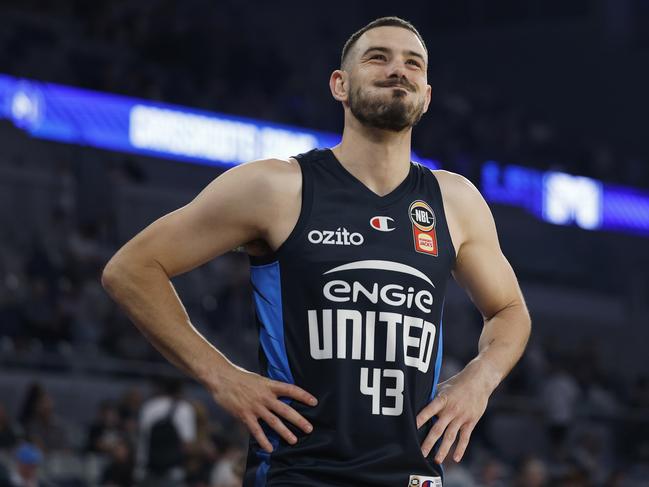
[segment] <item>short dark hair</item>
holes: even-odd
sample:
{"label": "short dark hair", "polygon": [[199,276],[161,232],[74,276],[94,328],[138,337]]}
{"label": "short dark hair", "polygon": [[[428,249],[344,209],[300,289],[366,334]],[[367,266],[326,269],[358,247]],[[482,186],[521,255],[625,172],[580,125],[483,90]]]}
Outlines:
{"label": "short dark hair", "polygon": [[410,22],[395,16],[388,16],[375,19],[351,35],[344,45],[341,56],[340,69],[343,69],[345,61],[351,49],[360,37],[367,31],[371,29],[383,26],[394,26],[403,28],[408,30],[415,34],[422,44],[427,55],[428,53],[426,45],[422,37],[418,31]]}

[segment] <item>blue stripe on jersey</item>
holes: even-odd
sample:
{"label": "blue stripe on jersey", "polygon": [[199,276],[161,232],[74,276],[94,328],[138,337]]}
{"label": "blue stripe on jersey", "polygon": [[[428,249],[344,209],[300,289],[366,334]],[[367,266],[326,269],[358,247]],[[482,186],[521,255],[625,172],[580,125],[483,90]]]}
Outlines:
{"label": "blue stripe on jersey", "polygon": [[262,326],[260,330],[260,343],[268,360],[268,376],[273,379],[289,383],[294,383],[288,360],[284,339],[283,313],[282,306],[279,261],[259,266],[251,266],[251,279],[253,286],[253,293],[257,313]]}
{"label": "blue stripe on jersey", "polygon": [[[442,302],[439,329],[438,347],[436,360],[433,386],[430,397],[431,402],[434,398],[436,391],[441,368],[443,348],[443,325],[444,299]],[[432,451],[436,453],[441,443],[443,436],[438,439],[438,440]],[[442,481],[444,481],[444,469],[442,464],[437,465],[441,472]],[[436,422],[437,417],[434,417]]]}
{"label": "blue stripe on jersey", "polygon": [[[257,266],[250,266],[251,280],[256,311],[261,324],[259,341],[268,362],[267,376],[271,379],[293,384],[294,380],[290,370],[284,338],[284,328],[279,261],[268,264]],[[270,464],[270,454],[261,448],[255,453],[261,462],[256,473],[255,487],[262,487],[266,485],[266,479]],[[279,444],[278,434],[270,428],[263,427],[264,431],[275,451]],[[290,399],[282,398],[281,400],[288,403]]]}
{"label": "blue stripe on jersey", "polygon": [[438,347],[436,361],[435,365],[434,380],[430,398],[431,402],[433,400],[435,395],[439,378],[441,367],[442,362],[443,344],[443,321],[444,301],[443,299],[441,310],[439,329]]}

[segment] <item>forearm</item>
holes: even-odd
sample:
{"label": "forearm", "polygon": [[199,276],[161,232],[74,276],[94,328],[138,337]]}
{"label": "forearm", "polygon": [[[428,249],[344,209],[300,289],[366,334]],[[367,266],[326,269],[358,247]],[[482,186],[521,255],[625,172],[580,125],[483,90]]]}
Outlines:
{"label": "forearm", "polygon": [[234,365],[219,351],[206,340],[192,325],[188,315],[165,271],[157,264],[136,266],[110,262],[106,267],[102,276],[102,284],[108,293],[118,304],[149,342],[174,365],[203,384],[216,386],[221,375]]}
{"label": "forearm", "polygon": [[531,331],[531,320],[524,304],[520,302],[503,309],[491,318],[486,320],[478,343],[479,353],[466,367],[474,369],[490,392],[494,390],[510,372],[521,357],[527,344]]}

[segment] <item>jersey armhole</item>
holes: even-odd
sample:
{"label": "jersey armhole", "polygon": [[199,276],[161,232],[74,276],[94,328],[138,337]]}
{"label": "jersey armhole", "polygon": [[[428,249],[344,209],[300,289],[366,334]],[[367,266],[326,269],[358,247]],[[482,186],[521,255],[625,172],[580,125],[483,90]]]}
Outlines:
{"label": "jersey armhole", "polygon": [[448,251],[451,262],[451,270],[455,267],[457,256],[457,250],[455,249],[455,245],[452,239],[449,226],[447,213],[445,207],[444,199],[440,184],[436,174],[431,170],[431,173],[434,179],[439,195],[440,206],[442,210],[444,218],[445,223],[444,227],[444,231],[448,239],[449,245]]}
{"label": "jersey armhole", "polygon": [[300,168],[302,184],[300,210],[296,223],[286,239],[280,245],[275,252],[260,256],[249,256],[251,265],[257,266],[272,263],[293,246],[296,241],[302,234],[306,225],[306,222],[311,212],[313,197],[313,192],[310,174],[306,174],[310,170],[308,162],[304,161],[301,157],[291,157],[296,160]]}

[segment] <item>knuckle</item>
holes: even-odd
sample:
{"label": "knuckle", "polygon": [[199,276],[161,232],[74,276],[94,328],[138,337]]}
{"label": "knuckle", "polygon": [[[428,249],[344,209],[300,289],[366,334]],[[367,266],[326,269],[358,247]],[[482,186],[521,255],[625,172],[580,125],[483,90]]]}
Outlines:
{"label": "knuckle", "polygon": [[267,412],[267,409],[264,404],[260,403],[257,404],[251,408],[251,415],[255,417],[255,418],[264,417]]}
{"label": "knuckle", "polygon": [[258,424],[254,417],[251,415],[246,411],[241,411],[239,414],[241,421],[251,429],[252,429],[256,426],[258,426]]}
{"label": "knuckle", "polygon": [[285,395],[287,389],[286,385],[280,382],[273,381],[272,386],[268,389],[269,395],[270,395],[274,397]]}
{"label": "knuckle", "polygon": [[472,422],[472,417],[466,413],[462,412],[463,413],[458,414],[457,419],[461,422],[462,426],[462,430],[463,429]]}
{"label": "knuckle", "polygon": [[447,403],[446,409],[447,411],[455,416],[456,415],[461,412],[459,405],[455,403],[449,403],[448,405]]}
{"label": "knuckle", "polygon": [[469,421],[465,423],[461,429],[462,435],[466,435],[468,439],[471,434],[476,424],[476,423],[472,421]]}
{"label": "knuckle", "polygon": [[291,416],[291,408],[284,403],[280,401],[279,402],[276,408],[276,412],[282,416],[287,417]]}
{"label": "knuckle", "polygon": [[287,405],[285,405],[285,417],[290,418],[295,421],[298,421],[304,418],[293,408]]}
{"label": "knuckle", "polygon": [[296,386],[294,386],[293,393],[295,397],[305,402],[307,401],[310,396],[307,392]]}
{"label": "knuckle", "polygon": [[267,403],[276,399],[280,392],[277,388],[268,388],[261,391],[260,392],[260,396],[263,402]]}
{"label": "knuckle", "polygon": [[431,430],[430,433],[436,437],[439,437],[443,432],[443,428],[439,426],[435,425]]}
{"label": "knuckle", "polygon": [[448,429],[447,430],[443,438],[442,445],[446,447],[447,449],[455,440],[456,436],[452,430]]}

